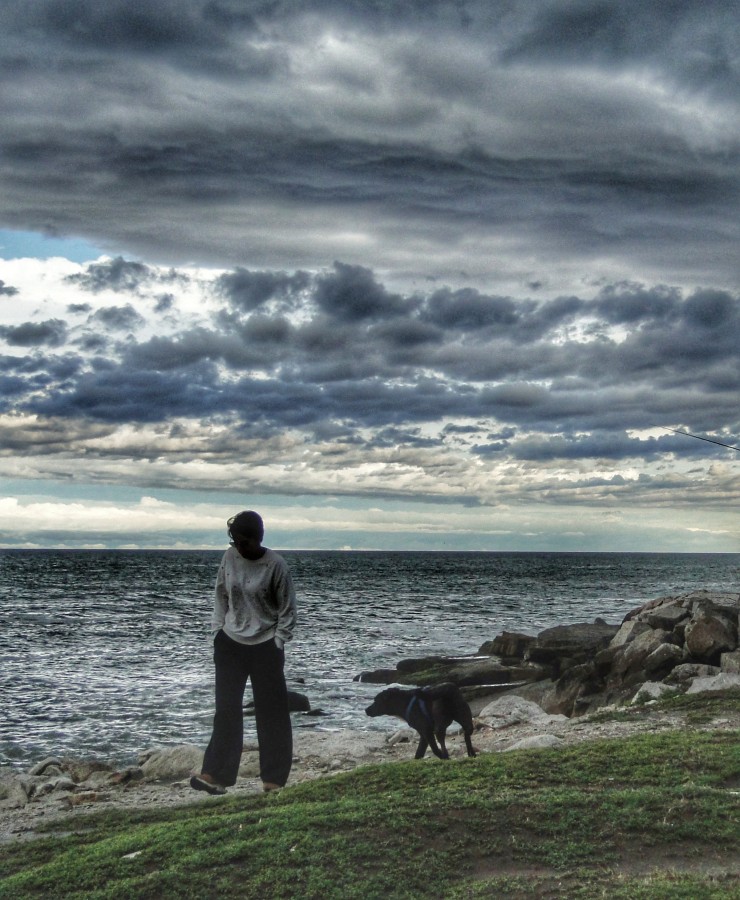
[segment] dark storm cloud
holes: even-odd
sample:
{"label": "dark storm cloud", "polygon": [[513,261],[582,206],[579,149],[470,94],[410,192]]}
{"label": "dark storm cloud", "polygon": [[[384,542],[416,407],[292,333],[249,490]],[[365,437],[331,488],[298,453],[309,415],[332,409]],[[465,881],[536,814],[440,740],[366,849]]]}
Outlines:
{"label": "dark storm cloud", "polygon": [[45,353],[41,351],[34,351],[33,353],[20,356],[0,356],[0,370],[7,372],[14,372],[20,375],[39,375],[49,381],[55,378],[66,378],[77,374],[85,368],[83,359],[77,355],[69,353],[61,354]]}
{"label": "dark storm cloud", "polygon": [[642,328],[633,330],[618,350],[623,377],[632,379],[644,377],[645,373],[652,371],[655,385],[666,389],[670,384],[708,388],[710,382],[715,382],[715,390],[723,380],[729,390],[738,385],[738,360],[736,335],[740,332],[740,310],[737,298],[725,292],[709,291],[696,291],[675,309],[672,320],[659,323],[647,316]]}
{"label": "dark storm cloud", "polygon": [[238,266],[234,271],[223,274],[218,279],[215,286],[217,292],[228,299],[236,309],[248,312],[272,300],[287,300],[294,299],[309,285],[310,277],[307,273],[299,272],[292,274],[281,272],[253,272]]}
{"label": "dark storm cloud", "polygon": [[184,371],[193,366],[212,361],[224,362],[234,369],[241,369],[265,363],[262,354],[250,352],[250,349],[238,335],[226,334],[202,328],[195,328],[174,337],[155,337],[143,343],[137,344],[127,349],[123,364],[124,368],[147,370],[154,372]]}
{"label": "dark storm cloud", "polygon": [[395,447],[400,445],[421,448],[432,448],[438,446],[439,441],[435,439],[424,437],[419,428],[406,430],[395,427],[382,428],[374,434],[373,440],[369,442],[369,447]]}
{"label": "dark storm cloud", "polygon": [[90,310],[86,327],[70,332],[62,320],[42,319],[0,329],[7,347],[35,348],[33,356],[4,356],[1,369],[6,390],[3,410],[73,423],[80,420],[110,426],[166,425],[177,420],[221,423],[250,440],[300,432],[303,438],[371,452],[386,452],[396,447],[420,454],[448,448],[469,448],[478,459],[533,463],[634,459],[652,462],[669,453],[701,459],[728,453],[672,433],[650,438],[629,433],[664,425],[717,435],[735,445],[740,431],[737,402],[740,385],[740,297],[727,291],[618,283],[604,286],[592,296],[522,300],[472,289],[403,293],[389,290],[371,269],[337,263],[315,276],[264,273],[239,269],[200,284],[206,314],[170,334],[149,334],[133,303],[143,304],[138,281],[128,284],[132,304]]}
{"label": "dark storm cloud", "polygon": [[65,342],[67,335],[67,325],[61,320],[53,319],[40,322],[27,322],[17,326],[0,326],[0,337],[6,341],[10,346],[25,347],[45,346],[54,347],[60,346]]}
{"label": "dark storm cloud", "polygon": [[473,289],[466,289],[455,291],[446,288],[432,294],[427,305],[427,314],[431,321],[442,327],[476,331],[482,328],[494,326],[511,326],[520,322],[521,312],[511,298],[498,297],[494,298],[486,296]]}
{"label": "dark storm cloud", "polygon": [[173,309],[175,304],[175,297],[171,294],[162,294],[157,299],[154,309],[155,313],[166,313]]}
{"label": "dark storm cloud", "polygon": [[[187,365],[215,361],[237,371],[255,368],[278,374],[281,380],[323,384],[373,378],[415,380],[419,371],[437,372],[442,380],[468,385],[503,382],[500,387],[480,393],[486,410],[532,408],[531,395],[543,390],[538,384],[549,379],[548,404],[552,394],[572,398],[615,383],[640,386],[648,382],[658,389],[691,388],[718,394],[736,389],[739,377],[735,336],[740,328],[737,297],[723,291],[701,290],[684,297],[679,290],[662,286],[614,285],[604,289],[591,301],[572,296],[540,301],[486,295],[477,290],[435,291],[427,297],[417,294],[407,296],[387,291],[370,270],[336,264],[333,271],[312,280],[303,275],[271,277],[269,273],[240,271],[220,277],[216,287],[232,306],[215,313],[212,329],[199,326],[170,337],[155,337],[127,348],[124,365],[168,372]],[[109,330],[131,330],[144,323],[130,305],[126,307],[103,307],[93,318]],[[263,312],[267,303],[278,298],[278,308],[296,308],[300,296],[304,313],[297,322],[283,314]],[[243,290],[249,285],[263,285],[254,311]],[[223,287],[239,283],[241,289],[234,294]]]}
{"label": "dark storm cloud", "polygon": [[289,342],[293,328],[290,322],[283,316],[252,315],[243,326],[242,333],[246,341],[260,345],[285,345]]}
{"label": "dark storm cloud", "polygon": [[0,374],[0,411],[4,413],[11,412],[16,398],[28,392],[28,384],[27,380],[12,376]]}
{"label": "dark storm cloud", "polygon": [[[726,455],[719,445],[705,447],[706,441],[698,442],[686,435],[668,434],[659,437],[635,438],[615,430],[583,435],[565,435],[544,439],[525,439],[514,445],[507,443],[499,448],[510,450],[515,459],[530,461],[549,462],[555,460],[599,459],[616,461],[631,458],[651,461],[665,454],[675,454],[680,457],[702,459],[708,456],[720,457]],[[473,449],[481,455],[489,455],[491,447],[480,446]]]}
{"label": "dark storm cloud", "polygon": [[105,335],[86,333],[73,341],[74,345],[82,351],[90,353],[103,353],[109,345],[109,340]]}
{"label": "dark storm cloud", "polygon": [[[725,0],[608,3],[601,0],[534,2],[250,2],[175,0],[154,4],[73,0],[4,3],[0,9],[1,223],[8,227],[85,236],[100,246],[124,248],[147,259],[215,265],[321,269],[336,257],[351,261],[351,271],[327,274],[321,301],[328,313],[364,317],[393,311],[393,291],[362,284],[361,269],[396,270],[405,280],[432,275],[452,283],[473,266],[479,279],[508,266],[519,286],[601,277],[604,262],[624,273],[735,288],[738,184],[736,7]],[[118,259],[81,277],[91,291],[127,288],[148,274]],[[221,287],[246,312],[267,301],[273,285],[233,271]]]}
{"label": "dark storm cloud", "polygon": [[695,87],[710,87],[729,92],[737,89],[736,25],[737,7],[733,0],[722,0],[705,5],[695,0],[667,0],[658,4],[645,3],[640,0],[625,0],[615,3],[604,0],[587,0],[576,3],[542,3],[521,36],[513,40],[505,55],[514,60],[558,61],[563,64],[586,59],[598,64],[606,64],[618,69],[637,61],[644,61],[663,67]]}
{"label": "dark storm cloud", "polygon": [[160,373],[128,371],[115,366],[87,373],[77,380],[74,391],[61,392],[29,402],[27,408],[30,412],[54,418],[75,418],[80,416],[105,423],[151,423],[182,415],[216,415],[224,408],[224,400],[213,377],[212,368],[208,365],[183,369],[175,373]]}
{"label": "dark storm cloud", "polygon": [[674,318],[681,304],[681,293],[674,288],[657,287],[648,289],[640,285],[623,284],[610,286],[602,291],[595,305],[596,312],[609,323],[618,324],[638,323],[643,320],[653,321]]}
{"label": "dark storm cloud", "polygon": [[[27,24],[43,28],[64,42],[78,46],[107,47],[113,50],[149,52],[171,48],[187,51],[197,46],[223,45],[222,29],[210,27],[212,21],[199,4],[165,1],[154,5],[138,2],[108,2],[102,5],[91,0],[52,0],[46,4],[38,4],[27,12]],[[214,12],[219,5],[214,4]]]}
{"label": "dark storm cloud", "polygon": [[0,296],[13,296],[18,294],[18,289],[10,285],[6,285],[4,281],[0,279]]}
{"label": "dark storm cloud", "polygon": [[[76,379],[83,368],[82,360],[73,354],[53,355],[45,355],[40,351],[35,351],[31,354],[22,357],[0,356],[0,408],[4,412],[11,412],[18,409],[18,402],[30,395],[75,389]],[[7,436],[3,436],[2,447],[7,448]]]}
{"label": "dark storm cloud", "polygon": [[94,324],[102,324],[107,329],[115,331],[126,331],[135,329],[145,323],[145,319],[137,312],[130,303],[125,306],[112,306],[101,308],[91,315],[90,322]]}
{"label": "dark storm cloud", "polygon": [[431,344],[441,344],[444,340],[444,332],[430,324],[416,319],[405,318],[397,319],[374,326],[368,332],[369,336],[387,346],[390,353],[395,346],[400,353],[411,352],[417,346]]}
{"label": "dark storm cloud", "polygon": [[364,267],[347,265],[339,262],[334,262],[334,272],[319,278],[315,294],[315,301],[323,312],[338,319],[350,322],[398,316],[409,310],[410,302],[399,295],[388,292],[376,279],[372,271]]}
{"label": "dark storm cloud", "polygon": [[129,292],[136,289],[150,278],[150,268],[141,263],[118,257],[109,261],[101,263],[94,263],[87,266],[84,272],[68,276],[67,280],[95,293],[104,290],[122,291]]}
{"label": "dark storm cloud", "polygon": [[447,424],[443,430],[443,432],[447,434],[464,435],[473,435],[481,433],[484,429],[480,426],[472,425],[465,425]]}

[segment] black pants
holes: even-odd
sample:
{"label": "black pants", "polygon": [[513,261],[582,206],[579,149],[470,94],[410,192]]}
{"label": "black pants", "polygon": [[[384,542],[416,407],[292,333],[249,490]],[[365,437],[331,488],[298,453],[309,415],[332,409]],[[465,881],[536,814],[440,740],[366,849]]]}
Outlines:
{"label": "black pants", "polygon": [[287,782],[292,762],[292,732],[284,670],[284,652],[278,648],[273,640],[253,645],[246,645],[234,641],[220,630],[214,639],[215,687],[216,709],[211,739],[204,756],[202,771],[224,786],[235,785],[243,747],[243,699],[247,680],[251,678],[254,701],[259,749],[260,775],[263,781],[283,785]]}

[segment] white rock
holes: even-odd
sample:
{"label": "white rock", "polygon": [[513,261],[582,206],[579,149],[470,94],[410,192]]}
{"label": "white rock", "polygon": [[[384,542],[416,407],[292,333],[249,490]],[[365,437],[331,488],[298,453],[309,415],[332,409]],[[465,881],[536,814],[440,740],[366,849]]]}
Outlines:
{"label": "white rock", "polygon": [[21,778],[15,773],[4,774],[0,780],[0,809],[16,809],[24,807],[28,800],[28,794],[21,782]]}
{"label": "white rock", "polygon": [[654,700],[658,699],[666,693],[675,692],[676,688],[661,682],[645,682],[637,691],[631,702],[632,704],[641,703],[650,700]]}
{"label": "white rock", "polygon": [[253,753],[250,753],[242,755],[238,772],[238,777],[243,778],[255,778],[259,776],[260,770],[260,764],[257,755]]}
{"label": "white rock", "polygon": [[74,791],[77,786],[71,779],[65,776],[51,778],[47,780],[42,784],[38,785],[34,793],[34,797],[41,797],[59,791],[63,791],[67,792]]}
{"label": "white rock", "polygon": [[179,745],[174,747],[153,749],[141,755],[141,768],[146,780],[155,780],[171,778],[175,779],[184,777],[194,771],[200,771],[204,754],[202,749],[193,745]]}
{"label": "white rock", "polygon": [[550,749],[564,746],[564,741],[556,736],[548,734],[543,734],[524,738],[505,748],[504,752],[516,750],[539,749]]}
{"label": "white rock", "polygon": [[411,729],[400,729],[387,738],[387,743],[392,746],[401,743],[408,743],[414,740],[414,738],[418,738],[418,733]]}
{"label": "white rock", "polygon": [[507,695],[492,702],[482,709],[478,717],[479,721],[494,728],[502,728],[517,724],[526,723],[547,724],[568,721],[567,717],[563,715],[551,715],[547,713],[537,704],[532,701],[513,695]]}
{"label": "white rock", "polygon": [[17,782],[25,792],[28,799],[34,797],[39,788],[46,783],[46,779],[42,776],[23,775],[23,774],[18,777]]}
{"label": "white rock", "polygon": [[694,679],[686,693],[691,694],[724,690],[735,687],[740,687],[740,674],[724,673],[718,675],[709,677],[699,677]]}
{"label": "white rock", "polygon": [[80,783],[80,788],[84,788],[86,790],[98,790],[109,785],[110,781],[111,773],[107,771],[95,771],[85,781]]}
{"label": "white rock", "polygon": [[[50,757],[36,764],[29,770],[28,774],[34,776],[45,774],[61,774],[61,768],[62,764],[60,760],[54,757]],[[47,773],[46,770],[50,767],[54,767],[54,773]]]}

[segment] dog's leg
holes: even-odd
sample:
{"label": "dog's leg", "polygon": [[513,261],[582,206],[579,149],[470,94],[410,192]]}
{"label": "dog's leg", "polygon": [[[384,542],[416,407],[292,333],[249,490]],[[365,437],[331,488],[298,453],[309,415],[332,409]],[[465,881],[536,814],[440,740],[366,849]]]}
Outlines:
{"label": "dog's leg", "polygon": [[420,735],[420,740],[415,755],[415,759],[419,759],[423,758],[426,752],[429,743],[426,738],[422,735]]}
{"label": "dog's leg", "polygon": [[461,695],[456,702],[456,707],[453,719],[461,726],[464,736],[468,756],[473,757],[477,755],[471,740],[471,736],[474,730],[474,726],[470,708]]}
{"label": "dog's leg", "polygon": [[441,759],[449,759],[449,755],[445,749],[440,749],[440,748],[433,734],[431,732],[428,737],[430,746],[434,754]]}
{"label": "dog's leg", "polygon": [[442,758],[449,758],[449,754],[446,747],[445,741],[445,737],[446,729],[441,729],[436,731],[436,737],[440,748],[443,755]]}

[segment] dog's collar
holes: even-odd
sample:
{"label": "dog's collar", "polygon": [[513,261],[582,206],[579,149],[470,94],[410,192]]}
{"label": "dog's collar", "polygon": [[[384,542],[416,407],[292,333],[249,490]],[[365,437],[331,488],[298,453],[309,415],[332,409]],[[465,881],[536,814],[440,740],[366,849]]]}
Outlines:
{"label": "dog's collar", "polygon": [[410,715],[412,712],[415,704],[418,704],[420,711],[426,720],[432,722],[431,716],[423,699],[418,694],[414,694],[411,698],[406,709],[405,717],[408,721]]}

